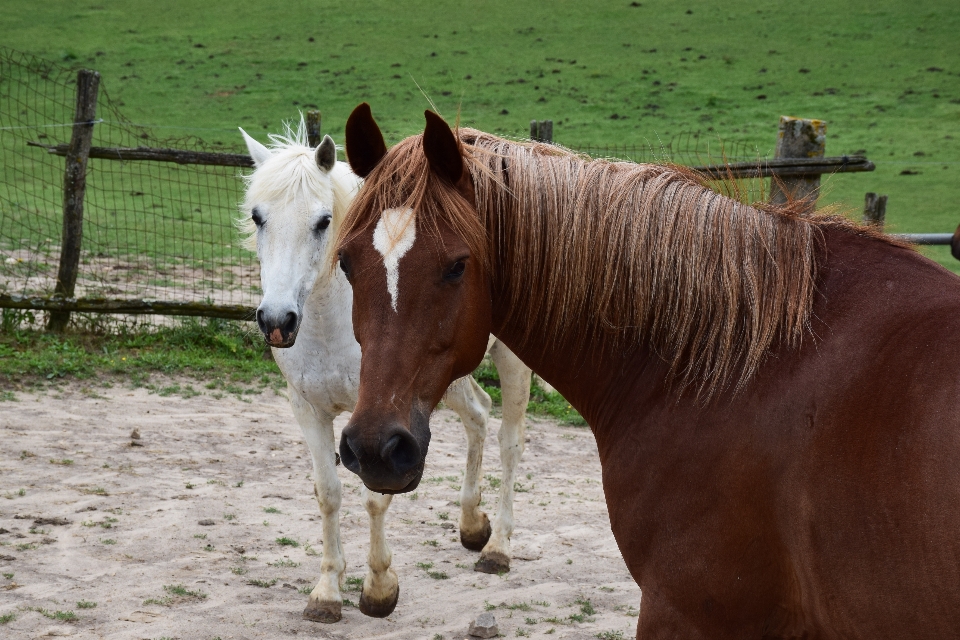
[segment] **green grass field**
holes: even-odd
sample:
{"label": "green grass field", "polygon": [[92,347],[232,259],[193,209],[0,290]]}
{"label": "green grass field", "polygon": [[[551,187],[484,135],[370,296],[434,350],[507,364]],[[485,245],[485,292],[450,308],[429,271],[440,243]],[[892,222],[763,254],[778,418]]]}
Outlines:
{"label": "green grass field", "polygon": [[[230,146],[238,145],[237,125],[261,136],[308,107],[323,110],[325,130],[340,140],[344,119],[359,101],[370,101],[388,140],[394,141],[422,129],[423,89],[447,118],[494,132],[524,136],[530,119],[554,119],[556,141],[568,145],[657,144],[685,131],[702,131],[701,144],[719,139],[742,143],[762,156],[772,152],[779,114],[828,120],[827,155],[863,150],[878,164],[876,173],[838,175],[825,181],[825,201],[841,202],[856,213],[867,190],[889,194],[888,219],[892,231],[951,231],[960,220],[955,204],[960,198],[960,47],[956,46],[960,9],[954,1],[817,3],[668,1],[538,2],[287,2],[279,9],[247,0],[225,3],[163,2],[104,0],[95,4],[62,2],[19,3],[5,8],[4,45],[72,66],[96,68],[103,74],[105,89],[133,122],[157,125],[156,135],[195,135]],[[931,254],[946,264],[957,264],[940,248]]]}
{"label": "green grass field", "polygon": [[63,2],[18,3],[5,8],[4,44],[70,65],[93,67],[103,74],[105,88],[134,122],[166,126],[171,135],[195,134],[230,145],[239,142],[234,128],[239,125],[261,135],[314,104],[324,112],[324,129],[340,139],[345,118],[359,101],[370,101],[389,141],[420,131],[426,102],[418,83],[445,116],[485,130],[523,136],[531,119],[554,119],[556,141],[569,145],[653,144],[687,130],[748,144],[764,156],[773,149],[777,118],[781,113],[828,120],[827,155],[863,150],[878,164],[876,173],[838,176],[826,182],[826,198],[859,210],[866,190],[889,194],[888,221],[898,231],[949,231],[960,219],[955,211],[960,191],[960,50],[954,36],[960,27],[960,7],[952,1],[826,3],[665,1],[539,2],[285,2],[280,9],[247,0],[226,3],[164,2],[102,0],[95,4]]}

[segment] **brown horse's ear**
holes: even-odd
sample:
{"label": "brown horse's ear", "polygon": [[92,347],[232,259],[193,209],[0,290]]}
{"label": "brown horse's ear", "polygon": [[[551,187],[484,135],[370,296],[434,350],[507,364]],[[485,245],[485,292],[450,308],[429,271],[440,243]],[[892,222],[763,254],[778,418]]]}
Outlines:
{"label": "brown horse's ear", "polygon": [[432,171],[445,178],[456,186],[463,175],[463,161],[459,144],[453,132],[444,120],[432,111],[425,110],[426,125],[423,136],[423,143],[424,151]]}
{"label": "brown horse's ear", "polygon": [[347,121],[345,130],[346,152],[347,158],[353,172],[361,178],[366,178],[384,156],[387,150],[381,131],[373,118],[369,104],[364,101],[354,109]]}

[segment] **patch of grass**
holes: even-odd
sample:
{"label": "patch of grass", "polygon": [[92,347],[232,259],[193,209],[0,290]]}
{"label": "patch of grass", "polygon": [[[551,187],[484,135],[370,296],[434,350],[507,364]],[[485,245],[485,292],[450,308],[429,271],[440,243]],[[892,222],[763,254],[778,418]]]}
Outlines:
{"label": "patch of grass", "polygon": [[188,589],[182,584],[176,584],[174,585],[165,585],[163,588],[166,592],[174,596],[185,598],[204,599],[208,596],[200,590],[194,591]]}
{"label": "patch of grass", "polygon": [[15,620],[16,618],[16,613],[9,613],[7,614],[0,615],[0,624],[6,624]]}
{"label": "patch of grass", "polygon": [[299,567],[301,563],[297,562],[287,559],[281,559],[269,564],[270,566],[279,567]]}
{"label": "patch of grass", "polygon": [[247,569],[243,567],[233,567],[232,569],[231,567],[231,572],[237,575],[243,575],[247,573]]}
{"label": "patch of grass", "polygon": [[13,573],[6,573],[6,572],[2,574],[5,579],[9,579],[8,580],[13,578],[15,574]]}
{"label": "patch of grass", "polygon": [[268,588],[273,586],[277,583],[278,579],[273,579],[268,581],[256,579],[252,579],[247,581],[247,585],[255,586],[263,588]]}
{"label": "patch of grass", "polygon": [[267,507],[263,509],[265,513],[276,514],[280,514],[281,512],[280,510],[274,507]]}
{"label": "patch of grass", "polygon": [[304,585],[298,589],[298,593],[299,593],[303,595],[308,595],[312,593],[313,588],[309,585]]}
{"label": "patch of grass", "polygon": [[66,622],[74,622],[79,619],[73,611],[61,611],[59,610],[52,612],[42,608],[38,607],[32,609],[45,617],[56,620]]}
{"label": "patch of grass", "polygon": [[15,548],[19,551],[24,551],[36,549],[39,545],[36,543],[20,543],[15,545]]}
{"label": "patch of grass", "polygon": [[97,607],[97,603],[91,601],[81,600],[76,603],[77,609],[92,609]]}
{"label": "patch of grass", "polygon": [[281,546],[298,547],[300,546],[300,543],[290,538],[286,537],[281,537],[276,539],[276,543]]}
{"label": "patch of grass", "polygon": [[223,516],[224,520],[231,521],[235,520],[237,515],[233,514],[224,514]]}
{"label": "patch of grass", "polygon": [[165,607],[173,605],[173,598],[166,596],[159,598],[149,598],[143,601],[143,606],[152,605],[165,606]]}
{"label": "patch of grass", "polygon": [[445,521],[449,520],[449,514],[446,512],[441,512],[439,513],[438,514],[438,519]]}
{"label": "patch of grass", "polygon": [[518,603],[510,604],[504,607],[509,610],[517,610],[525,612],[528,612],[532,610],[532,608],[529,603],[523,602]]}
{"label": "patch of grass", "polygon": [[622,631],[617,630],[615,631],[603,631],[596,634],[595,636],[601,640],[623,640],[624,636]]}
{"label": "patch of grass", "polygon": [[[257,394],[264,386],[263,379],[272,385],[283,380],[273,360],[263,360],[263,340],[245,323],[225,320],[184,318],[169,326],[137,331],[120,328],[111,334],[77,333],[54,334],[24,329],[0,331],[0,379],[16,379],[27,385],[65,379],[83,380],[106,376],[125,379],[135,386],[147,386],[151,374],[181,375],[212,383],[216,389],[230,386],[233,390],[245,393],[252,387]],[[171,387],[158,388],[156,392],[190,397],[199,393],[189,385],[181,385],[178,390]]]}
{"label": "patch of grass", "polygon": [[36,457],[36,455],[26,450],[22,450],[19,457],[22,461],[23,460],[30,458]]}
{"label": "patch of grass", "polygon": [[530,633],[522,627],[518,627],[516,630],[516,636],[521,637],[529,637]]}
{"label": "patch of grass", "polygon": [[357,576],[348,576],[345,580],[344,591],[354,591],[358,592],[362,591],[363,582],[365,578]]}
{"label": "patch of grass", "polygon": [[69,466],[74,464],[74,461],[71,459],[61,459],[57,460],[53,459],[50,459],[49,463],[64,466]]}
{"label": "patch of grass", "polygon": [[592,604],[590,600],[580,597],[574,602],[580,605],[581,611],[584,615],[594,615],[596,611]]}
{"label": "patch of grass", "polygon": [[421,544],[427,546],[438,547],[440,543],[436,540],[426,540],[421,543]]}
{"label": "patch of grass", "polygon": [[342,602],[343,606],[348,607],[357,608],[358,605],[349,599],[344,597]]}
{"label": "patch of grass", "polygon": [[205,539],[207,538],[207,534],[194,534],[193,537],[197,539]]}

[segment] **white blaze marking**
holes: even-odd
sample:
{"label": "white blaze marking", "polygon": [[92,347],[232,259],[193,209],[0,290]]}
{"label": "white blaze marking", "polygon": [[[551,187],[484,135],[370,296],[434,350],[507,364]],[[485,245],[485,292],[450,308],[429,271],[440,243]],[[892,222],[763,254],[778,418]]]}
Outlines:
{"label": "white blaze marking", "polygon": [[414,213],[412,209],[394,209],[384,211],[374,230],[373,237],[373,246],[383,257],[387,275],[387,286],[391,297],[393,310],[397,312],[399,268],[399,261],[410,249],[413,245],[415,240],[415,224]]}

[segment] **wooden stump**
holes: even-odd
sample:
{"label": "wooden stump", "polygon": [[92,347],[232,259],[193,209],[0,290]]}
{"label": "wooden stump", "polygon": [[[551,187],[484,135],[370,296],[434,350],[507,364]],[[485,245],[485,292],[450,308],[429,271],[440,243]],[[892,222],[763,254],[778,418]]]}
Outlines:
{"label": "wooden stump", "polygon": [[[825,156],[826,122],[821,120],[796,118],[782,115],[779,124],[778,139],[774,158],[817,158]],[[815,208],[820,184],[820,174],[812,174],[775,179],[771,181],[770,202],[774,204],[784,204],[789,201],[803,200],[807,203],[805,210],[811,214]]]}

